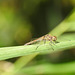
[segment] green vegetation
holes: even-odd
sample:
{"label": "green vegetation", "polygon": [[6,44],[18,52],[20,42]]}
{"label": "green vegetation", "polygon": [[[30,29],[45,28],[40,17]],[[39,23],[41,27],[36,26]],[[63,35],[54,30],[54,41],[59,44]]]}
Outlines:
{"label": "green vegetation", "polygon": [[[20,75],[18,74],[23,75],[23,74],[30,75],[36,74],[39,75],[47,74],[49,75],[53,74],[57,75],[57,74],[61,75],[65,74],[66,75],[70,75],[68,74],[74,75],[75,73],[75,61],[66,62],[64,61],[64,63],[59,63],[55,64],[50,62],[46,60],[46,57],[49,59],[47,60],[52,60],[48,57],[51,55],[54,56],[56,55],[52,55],[52,54],[56,53],[58,58],[61,54],[62,53],[66,51],[72,51],[74,54],[75,56],[75,51],[72,50],[75,50],[75,8],[73,8],[72,12],[59,24],[47,34],[53,34],[51,35],[57,36],[57,41],[56,41],[54,46],[54,44],[50,45],[49,43],[51,43],[48,41],[44,44],[42,44],[41,42],[40,47],[38,43],[36,44],[28,45],[21,45],[23,44],[24,44],[24,38],[28,41],[28,39],[30,39],[32,34],[31,31],[32,29],[33,31],[33,27],[31,25],[30,21],[26,19],[27,18],[29,18],[26,16],[29,16],[34,13],[35,9],[41,2],[47,2],[44,0],[45,1],[40,0],[38,1],[34,1],[34,4],[33,4],[35,7],[31,7],[31,5],[30,5],[31,9],[33,9],[34,10],[26,9],[29,7],[25,5],[27,4],[24,4],[24,10],[26,10],[26,14],[28,15],[25,15],[25,22],[22,18],[21,20],[19,15],[19,19],[16,17],[15,16],[15,11],[10,11],[8,15],[5,15],[8,13],[4,12],[5,16],[0,12],[1,17],[3,17],[1,22],[0,23],[1,24],[0,28],[2,31],[0,33],[1,33],[0,37],[1,43],[0,43],[1,45],[0,46],[3,46],[0,49],[0,61],[4,61],[2,62],[0,62],[0,75]],[[2,65],[2,64],[6,64],[7,63],[11,66],[7,66],[6,71]],[[52,59],[57,62],[58,60],[65,60],[60,58],[58,59]],[[7,36],[5,43],[3,41],[4,38],[6,37],[4,36]],[[10,45],[20,45],[22,46],[12,46]],[[7,45],[11,46],[12,47],[3,47],[4,46],[9,46]],[[37,56],[41,57],[40,58],[39,61]],[[27,1],[25,2],[29,4],[29,1]],[[8,5],[8,9],[7,10],[11,9],[9,7]],[[4,28],[3,24],[4,25],[6,26],[4,30]],[[10,31],[11,32],[13,33],[11,35]],[[62,55],[65,57],[65,54]],[[44,56],[46,56],[44,59],[43,55]],[[4,8],[4,9],[2,11],[6,9]],[[14,21],[14,18],[16,19]],[[18,21],[15,22],[15,21],[16,20]],[[8,35],[4,35],[5,34],[6,34]],[[36,47],[39,46],[38,48]],[[15,61],[12,60],[14,59]],[[18,14],[20,14],[19,12]],[[10,17],[11,15],[11,19]],[[3,27],[3,31],[2,29]],[[10,33],[10,37],[9,36]],[[5,37],[3,38],[1,37]],[[21,40],[22,38],[23,40]],[[48,55],[47,57],[46,55]],[[16,61],[15,59],[16,57]],[[9,59],[9,63],[8,61]],[[28,12],[30,13],[27,13]],[[42,60],[41,58],[42,57]]]}

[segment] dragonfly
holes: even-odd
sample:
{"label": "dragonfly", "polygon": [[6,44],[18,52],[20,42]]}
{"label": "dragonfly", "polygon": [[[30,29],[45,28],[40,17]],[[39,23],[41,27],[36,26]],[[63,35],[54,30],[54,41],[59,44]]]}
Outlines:
{"label": "dragonfly", "polygon": [[[47,34],[39,38],[29,42],[24,45],[30,45],[36,42],[40,41],[44,41],[45,44],[47,42],[45,41],[50,41],[50,46],[52,42],[53,45],[55,43],[52,41],[56,41],[57,39],[57,37],[55,36],[49,35],[51,34]],[[37,46],[37,48],[38,48],[38,47]]]}

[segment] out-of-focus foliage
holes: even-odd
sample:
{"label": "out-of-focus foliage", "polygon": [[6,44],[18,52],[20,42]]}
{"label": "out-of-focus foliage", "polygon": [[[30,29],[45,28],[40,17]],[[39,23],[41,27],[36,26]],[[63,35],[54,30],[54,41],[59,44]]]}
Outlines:
{"label": "out-of-focus foliage", "polygon": [[[69,41],[69,42],[75,40],[75,0],[0,0],[0,47],[6,46],[21,45],[22,45],[29,41],[33,38],[37,38],[41,36],[50,32],[51,33],[54,35],[59,36],[59,35],[61,36],[56,38],[59,40],[60,40],[60,42],[64,40],[64,42]],[[50,75],[51,74],[55,73],[57,75],[59,69],[61,65],[62,65],[61,62],[63,63],[64,62],[62,70],[62,72],[60,68],[60,74],[63,74],[64,72],[69,74],[69,72],[72,72],[71,75],[73,74],[73,75],[75,74],[74,70],[74,66],[75,62],[70,65],[69,62],[70,61],[74,61],[75,59],[75,49],[69,49],[71,50],[67,50],[60,52],[56,52],[51,54],[47,53],[38,55],[35,59],[28,64],[28,69],[24,68],[25,69],[21,70],[21,75],[24,73],[29,72],[31,74],[35,74],[33,73],[40,74],[45,74],[45,73]],[[26,56],[18,58],[9,59],[10,60],[5,61],[1,61],[0,64],[0,74],[5,75],[12,75],[8,73],[11,71],[9,70],[13,70],[14,66],[14,65],[18,68],[16,69],[20,69],[25,66],[28,62],[34,58],[37,54],[33,54],[33,55]],[[12,53],[10,49],[6,48],[7,50],[4,54],[3,56],[7,56],[10,58],[9,56],[13,55],[14,58],[14,54],[17,54],[17,52],[13,54]],[[44,68],[46,68],[43,70],[42,67],[38,65],[43,64]],[[58,65],[56,66],[53,64],[50,63],[58,63]],[[4,52],[1,48],[0,50],[2,50],[1,52]],[[15,63],[11,63],[14,62],[14,61],[16,60],[16,62]],[[38,68],[41,68],[39,69],[40,71],[38,72]],[[48,65],[52,66],[49,68]],[[35,69],[36,67],[35,71],[34,73],[34,67]],[[11,47],[12,49],[15,47]],[[36,65],[35,67],[32,65]],[[45,72],[41,72],[42,70]],[[18,52],[21,54],[23,53]],[[47,65],[44,65],[45,64],[49,64]],[[16,48],[19,49],[19,47]],[[4,50],[6,49],[4,48],[3,48]],[[31,47],[30,51],[32,49]],[[6,53],[10,54],[8,55]],[[67,63],[67,64],[65,63],[66,61]],[[67,65],[68,63],[68,66],[66,66]],[[29,66],[31,65],[32,67]],[[11,69],[9,68],[12,67]],[[73,8],[73,12],[72,10]],[[70,13],[70,17],[69,15]],[[66,20],[65,18],[66,16]],[[12,51],[14,51],[15,49]],[[65,65],[66,67],[65,69]],[[7,71],[6,69],[7,67]],[[57,67],[58,69],[56,69]],[[50,69],[50,73],[49,71]],[[10,53],[9,52],[10,50]],[[3,55],[0,55],[1,56]],[[72,69],[69,69],[70,68]]]}
{"label": "out-of-focus foliage", "polygon": [[0,46],[7,46],[21,44],[25,43],[25,39],[26,40],[29,38],[31,38],[31,25],[29,21],[25,19],[25,20],[21,17],[19,11],[14,8],[15,6],[12,7],[11,3],[12,4],[11,0],[10,2],[5,1],[3,2],[2,3],[0,7]]}
{"label": "out-of-focus foliage", "polygon": [[[34,38],[35,34],[36,35],[38,36],[46,33],[56,26],[59,22],[60,21],[63,19],[62,8],[64,8],[64,9],[68,7],[70,5],[71,7],[74,6],[75,1],[73,0],[60,0],[62,1],[58,0],[59,1],[52,0],[54,1],[50,0],[20,0],[22,1],[18,0],[10,0],[12,1],[8,0],[7,1],[5,0],[1,0],[0,3],[0,46],[9,46],[14,45],[23,44],[28,41],[32,38],[32,34]],[[54,4],[51,4],[52,3]],[[38,34],[40,35],[37,35]]]}

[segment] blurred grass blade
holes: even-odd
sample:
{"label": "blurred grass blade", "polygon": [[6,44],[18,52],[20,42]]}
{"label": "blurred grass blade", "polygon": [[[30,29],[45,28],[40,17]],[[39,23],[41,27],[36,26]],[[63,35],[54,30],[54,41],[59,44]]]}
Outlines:
{"label": "blurred grass blade", "polygon": [[75,9],[74,9],[69,17],[68,17],[55,28],[49,33],[52,34],[56,36],[59,36],[63,33],[67,31],[71,28],[71,30],[74,30],[72,26],[73,25],[75,24],[74,21],[75,23]]}
{"label": "blurred grass blade", "polygon": [[71,32],[69,31],[75,31],[75,21],[68,24],[72,25],[71,26],[67,31]]}
{"label": "blurred grass blade", "polygon": [[[56,74],[54,75],[58,74],[62,74],[63,73],[63,75],[64,75],[64,73],[70,73],[75,72],[75,62],[68,62],[70,63],[58,64],[49,64],[51,63],[43,64],[35,66],[28,67],[21,70],[20,71],[22,75],[22,73],[29,74],[52,74],[50,75]],[[37,73],[37,71],[38,71],[38,72]]]}
{"label": "blurred grass blade", "polygon": [[15,68],[14,69],[14,73],[18,72],[18,71],[26,65],[27,65],[27,63],[33,59],[37,54],[38,56],[38,53],[34,53],[36,54],[32,54],[20,57],[14,64]]}

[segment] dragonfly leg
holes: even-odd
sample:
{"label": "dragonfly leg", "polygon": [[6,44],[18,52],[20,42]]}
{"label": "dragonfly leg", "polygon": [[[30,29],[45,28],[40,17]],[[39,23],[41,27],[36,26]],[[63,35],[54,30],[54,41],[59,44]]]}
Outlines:
{"label": "dragonfly leg", "polygon": [[48,40],[51,41],[49,43],[51,46],[54,51],[53,45],[55,45],[55,44],[52,40]]}
{"label": "dragonfly leg", "polygon": [[45,45],[46,41],[46,40],[43,40]]}
{"label": "dragonfly leg", "polygon": [[[46,42],[46,41],[47,40],[43,39],[45,45]],[[40,45],[39,45],[35,48],[37,49]],[[41,41],[41,40],[40,39],[40,41]]]}
{"label": "dragonfly leg", "polygon": [[[40,46],[40,42],[39,45],[36,47],[36,51],[39,46]],[[40,39],[39,42],[41,41]]]}
{"label": "dragonfly leg", "polygon": [[50,41],[49,45],[50,44],[52,49],[54,50],[53,46],[52,45]]}
{"label": "dragonfly leg", "polygon": [[50,41],[54,46],[55,44],[55,42],[51,41]]}

